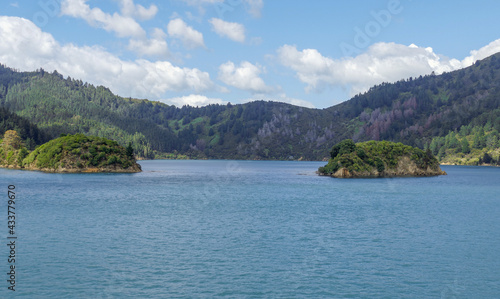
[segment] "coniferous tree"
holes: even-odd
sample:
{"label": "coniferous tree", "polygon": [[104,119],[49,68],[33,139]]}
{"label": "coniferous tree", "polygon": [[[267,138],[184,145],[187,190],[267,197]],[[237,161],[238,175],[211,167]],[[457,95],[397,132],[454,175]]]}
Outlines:
{"label": "coniferous tree", "polygon": [[470,152],[470,147],[469,143],[465,137],[464,137],[461,142],[461,152],[467,154]]}

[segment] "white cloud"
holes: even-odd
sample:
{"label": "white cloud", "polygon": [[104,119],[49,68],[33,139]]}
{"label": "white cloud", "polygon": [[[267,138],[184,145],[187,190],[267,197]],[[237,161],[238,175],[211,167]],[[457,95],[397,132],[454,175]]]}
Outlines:
{"label": "white cloud", "polygon": [[203,36],[202,34],[186,24],[182,19],[178,18],[177,19],[171,20],[167,26],[168,34],[172,37],[180,39],[183,43],[185,47],[189,49],[193,49],[199,47],[205,47]]}
{"label": "white cloud", "polygon": [[165,39],[166,35],[164,31],[156,27],[151,35],[153,37],[150,39],[130,39],[128,49],[135,52],[141,56],[161,57],[165,57],[169,55],[168,47],[167,43]]}
{"label": "white cloud", "polygon": [[254,93],[268,93],[274,90],[272,87],[266,85],[263,79],[258,76],[264,71],[264,68],[259,65],[254,65],[249,62],[245,61],[241,62],[239,67],[236,67],[233,62],[230,61],[219,66],[219,79],[226,84],[234,87]]}
{"label": "white cloud", "polygon": [[308,101],[300,99],[288,97],[287,95],[283,93],[284,94],[280,94],[278,98],[275,99],[275,101],[283,102],[291,104],[297,106],[305,107],[310,108],[315,108],[314,104]]}
{"label": "white cloud", "polygon": [[225,12],[229,12],[234,11],[238,7],[244,5],[248,13],[252,16],[256,18],[261,17],[261,12],[264,4],[263,0],[181,0],[185,3],[191,6],[198,7],[203,15],[205,11],[204,8],[208,5],[214,5],[215,11],[219,14],[220,18]]}
{"label": "white cloud", "polygon": [[181,106],[188,105],[193,107],[200,106],[205,106],[211,104],[225,104],[228,102],[221,100],[223,99],[215,98],[209,98],[203,95],[193,94],[191,94],[187,96],[177,97],[161,100],[161,102],[174,105],[178,107],[183,107]]}
{"label": "white cloud", "polygon": [[261,11],[263,7],[263,0],[244,0],[247,6],[247,9],[250,14],[254,17],[258,18],[261,17]]}
{"label": "white cloud", "polygon": [[314,104],[308,101],[300,99],[289,97],[284,93],[282,93],[276,96],[256,95],[250,98],[241,101],[241,103],[245,103],[262,100],[286,103],[301,107],[311,108],[315,108]]}
{"label": "white cloud", "polygon": [[153,4],[147,10],[144,6],[134,4],[133,0],[116,0],[120,2],[122,15],[117,13],[109,14],[96,7],[91,9],[86,0],[64,0],[61,4],[61,14],[83,19],[90,25],[97,28],[101,28],[109,32],[113,32],[120,37],[130,37],[128,49],[135,52],[140,56],[165,57],[168,55],[168,47],[165,34],[161,29],[157,28],[153,29],[152,37],[148,39],[145,31],[134,19],[146,20],[154,17],[159,9]]}
{"label": "white cloud", "polygon": [[234,41],[242,43],[245,41],[245,29],[243,25],[238,23],[228,22],[222,20],[217,18],[213,18],[208,21],[212,26],[213,31],[215,31],[219,36],[226,37]]}
{"label": "white cloud", "polygon": [[11,1],[10,6],[14,7],[19,8],[19,3],[17,2],[12,2]]}
{"label": "white cloud", "polygon": [[147,9],[143,6],[138,4],[136,5],[133,0],[117,0],[120,2],[121,10],[122,14],[125,16],[136,18],[140,20],[148,20],[154,18],[158,11],[158,7],[157,6],[153,4],[148,8]]}
{"label": "white cloud", "polygon": [[408,46],[392,43],[377,43],[369,47],[366,52],[354,57],[335,59],[323,56],[320,52],[314,49],[306,49],[299,51],[295,46],[285,45],[277,49],[278,57],[283,65],[295,71],[299,80],[306,84],[306,91],[320,91],[326,87],[340,87],[350,89],[350,96],[368,90],[371,86],[385,82],[393,82],[405,78],[429,74],[433,71],[438,74],[455,70],[471,65],[476,60],[500,51],[500,39],[477,51],[472,51],[470,56],[461,61],[436,54],[432,48],[424,48],[413,45]]}
{"label": "white cloud", "polygon": [[123,16],[117,13],[112,15],[104,12],[98,8],[91,8],[86,2],[89,0],[63,0],[61,4],[61,14],[85,20],[90,25],[97,28],[101,28],[109,32],[114,32],[120,37],[127,37],[144,38],[146,34],[142,27],[130,16]]}
{"label": "white cloud", "polygon": [[499,52],[500,52],[500,39],[498,39],[483,47],[478,50],[474,50],[470,52],[470,56],[466,57],[462,62],[463,67],[466,67],[472,65],[475,61],[483,59]]}
{"label": "white cloud", "polygon": [[161,98],[167,91],[191,91],[198,92],[211,90],[215,87],[208,73],[195,68],[183,68],[175,66],[166,61],[159,61],[153,62],[142,59],[134,61],[125,61],[99,47],[81,47],[71,44],[61,45],[49,34],[44,32],[29,20],[16,17],[0,17],[0,61],[8,66],[22,70],[33,70],[41,67],[48,71],[56,70],[62,74],[81,79],[91,83],[108,87],[119,95],[155,99]]}

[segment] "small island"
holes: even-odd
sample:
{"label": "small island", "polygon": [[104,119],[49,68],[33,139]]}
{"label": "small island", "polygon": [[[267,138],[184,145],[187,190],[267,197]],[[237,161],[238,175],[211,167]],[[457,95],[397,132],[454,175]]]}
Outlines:
{"label": "small island", "polygon": [[140,172],[141,168],[134,158],[133,151],[130,145],[126,148],[120,145],[116,142],[105,138],[90,136],[86,136],[82,134],[66,135],[50,141],[38,147],[30,153],[23,144],[22,140],[19,136],[16,131],[10,130],[5,132],[3,140],[0,143],[0,167],[14,169],[37,170],[47,172],[67,173],[88,172],[110,172],[131,173]]}
{"label": "small island", "polygon": [[446,175],[446,172],[442,171],[438,161],[429,150],[426,151],[399,143],[384,141],[369,141],[355,144],[350,138],[335,145],[330,152],[331,157],[327,165],[319,168],[318,173],[322,175],[340,178],[401,177],[410,177],[429,176]]}

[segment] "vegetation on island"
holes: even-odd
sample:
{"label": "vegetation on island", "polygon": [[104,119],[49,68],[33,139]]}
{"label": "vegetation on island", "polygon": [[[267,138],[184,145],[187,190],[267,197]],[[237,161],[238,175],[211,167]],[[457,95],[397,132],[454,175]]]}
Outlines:
{"label": "vegetation on island", "polygon": [[133,149],[130,145],[125,148],[121,146],[115,141],[99,137],[87,136],[81,134],[69,135],[65,135],[50,141],[38,147],[30,153],[26,148],[17,132],[10,130],[5,133],[4,138],[0,144],[0,166],[5,167],[21,169],[50,171],[57,172],[136,172],[140,171],[140,167],[136,162],[134,156]]}
{"label": "vegetation on island", "polygon": [[318,172],[322,175],[328,175],[336,177],[375,177],[398,176],[426,176],[444,174],[439,167],[439,163],[429,150],[426,151],[400,143],[396,143],[387,141],[368,141],[355,144],[351,139],[346,139],[332,147],[330,154],[331,158],[326,166],[319,168]]}
{"label": "vegetation on island", "polygon": [[[466,136],[472,151],[462,156],[456,147],[439,146],[449,133],[460,134],[461,127],[483,127],[485,137],[500,129],[500,53],[477,62],[467,68],[439,75],[431,74],[414,78],[403,79],[397,82],[380,84],[340,104],[324,109],[313,109],[277,102],[257,101],[244,104],[209,105],[204,107],[177,107],[159,102],[116,96],[107,87],[93,85],[74,78],[64,77],[56,71],[48,72],[42,69],[31,72],[19,72],[0,64],[0,99],[1,115],[0,130],[17,129],[29,150],[61,135],[81,133],[88,136],[97,136],[115,140],[123,147],[131,143],[138,158],[160,158],[271,159],[279,160],[290,159],[321,160],[328,156],[328,149],[337,143],[348,138],[358,142],[371,140],[400,142],[423,149],[430,148],[444,163],[484,164],[486,154],[498,162],[498,144],[475,149],[474,132]],[[9,122],[8,127],[1,124]]]}

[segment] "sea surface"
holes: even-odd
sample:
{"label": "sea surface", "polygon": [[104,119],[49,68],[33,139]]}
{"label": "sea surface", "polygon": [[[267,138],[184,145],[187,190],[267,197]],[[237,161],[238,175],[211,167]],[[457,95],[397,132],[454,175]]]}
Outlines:
{"label": "sea surface", "polygon": [[7,193],[9,184],[15,186],[16,238],[15,259],[16,281],[15,292],[8,290],[9,246],[0,246],[0,298],[368,298],[500,298],[500,168],[480,167],[442,166],[449,175],[429,178],[339,179],[317,176],[314,171],[325,162],[213,161],[140,161],[144,172],[136,174],[58,174],[0,169],[0,186],[3,196],[0,202],[0,244],[8,244]]}

